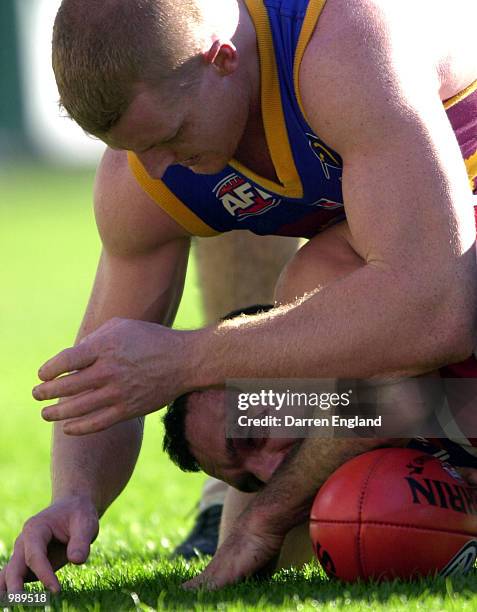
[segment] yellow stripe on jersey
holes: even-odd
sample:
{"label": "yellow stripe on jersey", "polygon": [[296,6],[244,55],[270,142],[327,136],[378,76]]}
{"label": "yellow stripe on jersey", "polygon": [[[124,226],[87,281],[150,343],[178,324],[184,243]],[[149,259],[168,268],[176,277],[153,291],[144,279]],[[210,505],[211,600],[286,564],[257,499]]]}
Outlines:
{"label": "yellow stripe on jersey", "polygon": [[472,83],[466,88],[462,91],[457,94],[444,102],[444,107],[446,110],[450,108],[458,103],[477,90],[477,80]]}
{"label": "yellow stripe on jersey", "polygon": [[469,178],[470,185],[472,190],[474,189],[474,182],[477,176],[477,151],[468,158],[464,160]]}
{"label": "yellow stripe on jersey", "polygon": [[220,233],[206,224],[196,215],[180,200],[169,189],[162,180],[151,178],[135,154],[128,151],[128,161],[130,168],[139,184],[146,193],[171,217],[192,235],[207,237],[214,236]]}
{"label": "yellow stripe on jersey", "polygon": [[294,73],[294,84],[295,94],[303,116],[306,118],[299,88],[299,72],[304,53],[313,33],[326,2],[326,0],[310,0],[306,12],[295,53],[294,66],[293,75]]}
{"label": "yellow stripe on jersey", "polygon": [[268,14],[266,8],[261,0],[245,0],[246,4],[255,26],[258,44],[260,61],[262,114],[266,138],[276,173],[281,185],[258,176],[235,160],[231,161],[229,165],[235,168],[240,172],[274,193],[291,198],[303,198],[303,189],[300,177],[296,167],[290,145],[285,121],[281,97],[278,71],[275,58],[272,34]]}

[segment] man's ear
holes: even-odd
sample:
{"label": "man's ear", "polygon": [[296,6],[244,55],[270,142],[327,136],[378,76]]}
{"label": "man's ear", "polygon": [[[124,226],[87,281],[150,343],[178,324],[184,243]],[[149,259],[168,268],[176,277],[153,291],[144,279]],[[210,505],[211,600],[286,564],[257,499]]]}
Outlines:
{"label": "man's ear", "polygon": [[221,76],[227,76],[235,72],[238,66],[238,53],[236,48],[231,41],[223,42],[219,40],[215,40],[207,51],[202,54],[206,63],[214,66],[218,71]]}

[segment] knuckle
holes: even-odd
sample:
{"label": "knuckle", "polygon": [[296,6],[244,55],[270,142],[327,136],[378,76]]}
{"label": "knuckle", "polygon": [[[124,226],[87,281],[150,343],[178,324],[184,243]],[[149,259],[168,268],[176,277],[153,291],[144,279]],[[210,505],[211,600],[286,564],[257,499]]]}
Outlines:
{"label": "knuckle", "polygon": [[115,424],[130,418],[130,415],[126,404],[122,402],[118,402],[117,404],[113,405],[104,417],[103,422],[107,428]]}
{"label": "knuckle", "polygon": [[73,360],[74,354],[72,353],[72,349],[68,349],[63,353],[63,358],[65,366],[65,370],[70,371],[73,369]]}
{"label": "knuckle", "polygon": [[111,398],[114,403],[118,406],[122,404],[122,400],[121,402],[123,396],[121,387],[117,384],[115,384],[111,386]]}
{"label": "knuckle", "polygon": [[114,379],[115,375],[115,367],[113,363],[109,361],[104,361],[100,369],[100,376],[102,376],[105,380],[109,380]]}
{"label": "knuckle", "polygon": [[68,384],[62,380],[57,380],[55,384],[51,391],[51,393],[47,391],[47,397],[44,399],[48,399],[52,401],[57,397],[62,397],[63,395],[68,393]]}
{"label": "knuckle", "polygon": [[114,416],[118,418],[122,418],[126,417],[133,416],[134,412],[134,411],[133,407],[129,405],[126,401],[123,401],[113,407],[113,412]]}
{"label": "knuckle", "polygon": [[51,385],[49,384],[51,383],[46,382],[45,384],[44,382],[38,392],[38,397],[40,400],[44,400],[49,398]]}
{"label": "knuckle", "polygon": [[110,375],[110,371],[107,363],[103,361],[98,361],[95,366],[94,376],[90,381],[93,387],[96,388],[101,386],[108,382]]}
{"label": "knuckle", "polygon": [[116,402],[117,398],[115,389],[116,389],[115,385],[109,383],[109,380],[102,389],[101,392],[101,402],[105,405]]}
{"label": "knuckle", "polygon": [[37,558],[38,560],[38,555],[34,552],[33,552],[28,549],[26,550],[25,551],[25,562],[28,567],[32,568],[32,565],[35,565]]}
{"label": "knuckle", "polygon": [[31,552],[27,549],[26,548],[24,556],[25,562],[28,567],[31,567],[31,564],[33,560],[33,556]]}
{"label": "knuckle", "polygon": [[127,415],[127,408],[124,403],[119,403],[114,406],[113,406],[111,411],[109,415],[108,416],[108,420],[112,422],[116,422],[119,420],[124,419]]}
{"label": "knuckle", "polygon": [[99,413],[94,418],[91,424],[95,429],[97,431],[102,431],[110,427],[119,421],[119,420],[112,410],[108,410],[105,412]]}
{"label": "knuckle", "polygon": [[23,549],[24,541],[24,531],[21,532],[19,536],[17,536],[16,540],[15,540],[13,549],[14,551],[12,557],[18,550]]}
{"label": "knuckle", "polygon": [[30,518],[24,523],[23,527],[22,532],[27,538],[29,536],[36,531],[37,527],[37,520],[33,517],[34,518]]}
{"label": "knuckle", "polygon": [[109,427],[110,425],[102,415],[100,415],[93,418],[92,418],[88,426],[90,427],[92,431],[97,432],[103,431]]}

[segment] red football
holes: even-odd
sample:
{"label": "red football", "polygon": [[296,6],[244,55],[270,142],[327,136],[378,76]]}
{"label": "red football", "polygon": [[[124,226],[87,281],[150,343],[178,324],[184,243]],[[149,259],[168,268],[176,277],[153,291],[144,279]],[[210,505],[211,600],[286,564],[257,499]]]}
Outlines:
{"label": "red football", "polygon": [[440,573],[445,576],[468,571],[474,564],[477,554],[477,487],[468,487],[451,467],[431,456],[416,450],[385,448],[363,454],[342,465],[324,484],[317,495],[311,511],[310,534],[316,555],[328,575],[347,581],[372,579],[385,580],[399,577],[406,579],[418,576]]}

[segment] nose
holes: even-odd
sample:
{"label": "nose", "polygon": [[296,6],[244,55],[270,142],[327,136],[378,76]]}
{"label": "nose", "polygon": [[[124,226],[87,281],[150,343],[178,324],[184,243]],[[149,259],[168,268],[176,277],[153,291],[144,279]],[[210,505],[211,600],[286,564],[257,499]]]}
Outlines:
{"label": "nose", "polygon": [[272,452],[251,453],[246,459],[243,466],[245,470],[249,472],[264,483],[268,482],[275,471],[279,466],[287,454],[284,450],[276,450]]}
{"label": "nose", "polygon": [[145,152],[136,154],[137,156],[151,178],[158,179],[162,178],[168,167],[175,162],[175,155],[170,151],[154,148]]}

